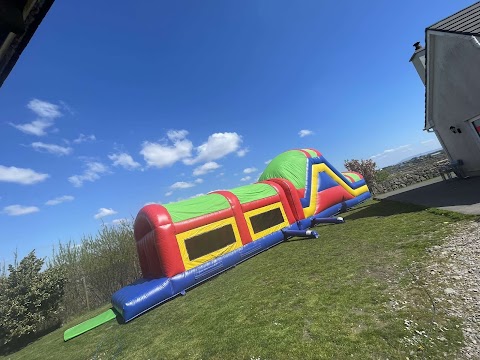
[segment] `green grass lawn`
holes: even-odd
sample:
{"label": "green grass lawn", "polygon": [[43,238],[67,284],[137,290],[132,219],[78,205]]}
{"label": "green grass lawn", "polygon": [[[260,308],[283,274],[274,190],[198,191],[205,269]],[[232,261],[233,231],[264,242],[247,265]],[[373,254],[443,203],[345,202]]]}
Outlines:
{"label": "green grass lawn", "polygon": [[14,359],[305,359],[389,359],[454,357],[463,340],[459,320],[447,317],[437,305],[434,313],[430,294],[422,286],[421,279],[415,279],[408,267],[413,263],[427,261],[427,248],[440,243],[454,228],[452,224],[473,219],[466,216],[387,201],[369,201],[345,215],[347,223],[340,225],[325,225],[317,228],[321,238],[312,240],[293,239],[264,252],[177,298],[156,308],[127,324],[121,325],[112,321],[67,342],[62,342],[64,330],[108,308],[98,309],[41,338],[17,352],[3,357]]}

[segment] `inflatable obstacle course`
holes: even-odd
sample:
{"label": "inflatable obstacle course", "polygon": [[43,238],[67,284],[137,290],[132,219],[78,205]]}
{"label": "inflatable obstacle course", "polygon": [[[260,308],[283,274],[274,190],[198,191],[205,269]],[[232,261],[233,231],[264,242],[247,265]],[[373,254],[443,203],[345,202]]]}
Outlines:
{"label": "inflatable obstacle course", "polygon": [[[219,190],[206,195],[166,205],[150,204],[140,210],[134,223],[134,234],[143,278],[115,292],[112,297],[112,305],[123,321],[127,322],[156,306],[180,294],[185,294],[186,290],[293,236],[318,237],[317,233],[308,229],[319,223],[342,223],[344,219],[331,217],[369,198],[370,193],[362,175],[351,172],[338,172],[317,150],[309,149],[285,151],[271,161],[256,183],[229,190]],[[72,334],[78,335],[81,330],[89,331],[98,321],[79,326]]]}

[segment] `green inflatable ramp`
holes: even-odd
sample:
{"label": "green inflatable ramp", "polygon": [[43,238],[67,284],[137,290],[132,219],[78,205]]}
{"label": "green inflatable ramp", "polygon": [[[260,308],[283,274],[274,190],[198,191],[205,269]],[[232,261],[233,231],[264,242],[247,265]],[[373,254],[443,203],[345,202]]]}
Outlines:
{"label": "green inflatable ramp", "polygon": [[106,311],[100,314],[73,327],[68,329],[64,333],[64,341],[67,341],[90,330],[107,322],[111,320],[116,318],[116,314],[112,307]]}

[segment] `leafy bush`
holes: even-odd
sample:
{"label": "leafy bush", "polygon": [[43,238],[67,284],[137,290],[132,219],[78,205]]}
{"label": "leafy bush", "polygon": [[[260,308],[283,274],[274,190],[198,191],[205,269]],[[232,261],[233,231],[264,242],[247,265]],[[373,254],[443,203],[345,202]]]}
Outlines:
{"label": "leafy bush", "polygon": [[103,225],[95,236],[84,236],[80,244],[72,243],[60,244],[49,261],[44,272],[44,260],[37,258],[34,250],[18,263],[15,258],[14,264],[8,266],[8,271],[4,264],[0,264],[0,353],[14,349],[49,330],[52,326],[56,325],[72,316],[103,305],[110,300],[112,293],[139,278],[141,274],[131,222],[124,222],[114,226]]}
{"label": "leafy bush", "polygon": [[136,248],[133,232],[133,226],[131,222],[124,222],[113,226],[103,225],[95,236],[88,235],[83,237],[80,244],[69,243],[65,244],[59,244],[51,259],[51,266],[61,268],[66,273],[67,281],[63,305],[64,311],[61,318],[66,319],[73,315],[77,315],[89,309],[98,307],[110,301],[112,293],[141,277],[141,273]]}
{"label": "leafy bush", "polygon": [[0,277],[0,347],[15,344],[43,330],[56,322],[59,308],[64,292],[65,277],[59,269],[51,268],[41,271],[45,260],[37,258],[34,250],[18,263],[16,259],[14,264],[8,266],[8,273]]}
{"label": "leafy bush", "polygon": [[386,181],[390,177],[390,173],[386,170],[382,169],[384,170],[380,170],[376,171],[375,180],[378,184],[379,183]]}
{"label": "leafy bush", "polygon": [[344,165],[347,170],[360,173],[364,178],[367,183],[370,187],[374,186],[376,182],[376,175],[377,171],[376,168],[376,164],[372,159],[364,160],[357,160],[353,159],[351,160],[345,160]]}

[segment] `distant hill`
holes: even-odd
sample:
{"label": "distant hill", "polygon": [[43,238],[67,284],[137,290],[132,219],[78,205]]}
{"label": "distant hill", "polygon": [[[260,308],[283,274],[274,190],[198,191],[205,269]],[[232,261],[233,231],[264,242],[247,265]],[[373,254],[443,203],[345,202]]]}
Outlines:
{"label": "distant hill", "polygon": [[412,156],[403,160],[396,164],[382,168],[381,175],[374,187],[374,192],[378,194],[387,192],[401,188],[439,176],[438,167],[439,162],[444,161],[449,161],[443,149],[437,149]]}
{"label": "distant hill", "polygon": [[438,148],[438,149],[425,152],[417,154],[414,155],[404,159],[395,164],[396,165],[402,164],[416,158],[432,154],[438,152],[443,151],[443,149],[442,148]]}

